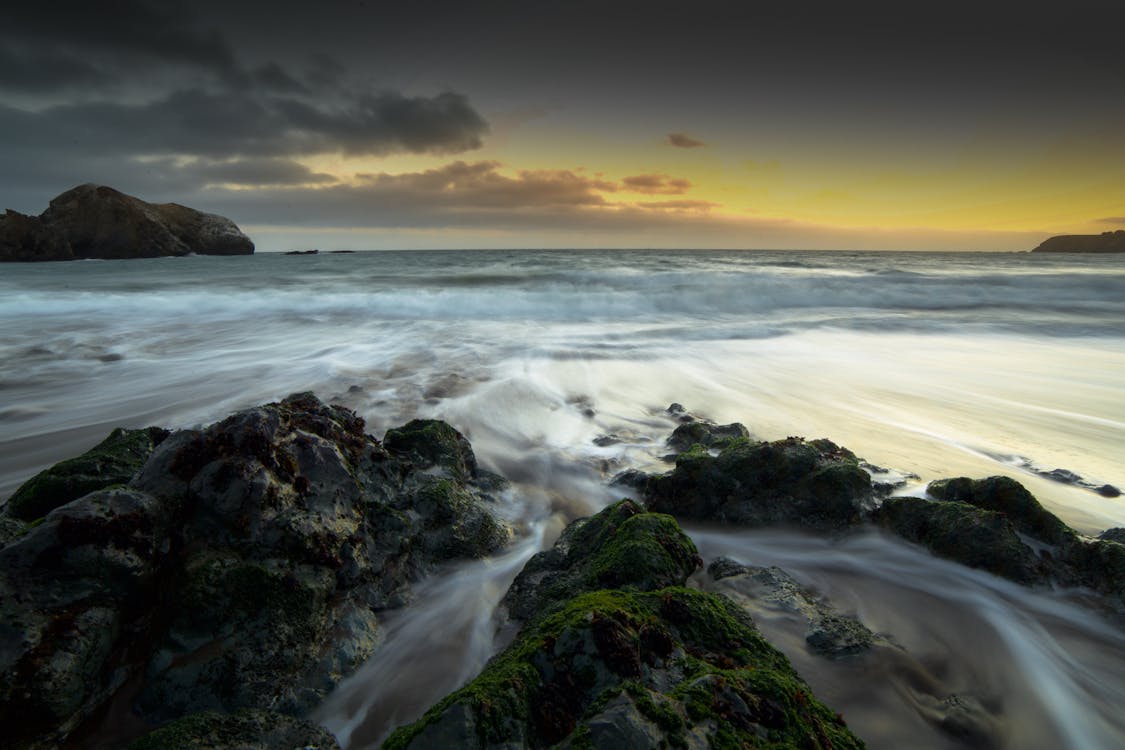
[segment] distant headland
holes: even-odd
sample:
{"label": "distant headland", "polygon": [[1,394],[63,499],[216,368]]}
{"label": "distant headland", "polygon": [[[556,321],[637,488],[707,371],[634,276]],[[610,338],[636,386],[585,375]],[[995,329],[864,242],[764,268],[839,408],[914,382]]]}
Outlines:
{"label": "distant headland", "polygon": [[1125,230],[1119,230],[1106,232],[1096,235],[1062,235],[1049,238],[1031,252],[1088,253],[1118,253],[1125,252]]}
{"label": "distant headland", "polygon": [[84,184],[63,193],[52,200],[46,210],[37,217],[8,210],[0,217],[0,261],[55,261],[62,260],[148,258],[194,254],[213,255],[248,255],[254,253],[254,243],[229,219],[173,203],[155,204],[127,195],[107,186]]}

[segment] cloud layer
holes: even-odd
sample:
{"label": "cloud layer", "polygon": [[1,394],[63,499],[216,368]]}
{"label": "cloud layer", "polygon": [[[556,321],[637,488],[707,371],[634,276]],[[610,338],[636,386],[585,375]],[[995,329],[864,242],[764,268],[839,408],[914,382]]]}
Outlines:
{"label": "cloud layer", "polygon": [[298,70],[273,61],[244,63],[226,37],[182,12],[159,8],[134,0],[109,0],[103,3],[26,4],[7,10],[0,31],[0,122],[0,172],[7,176],[0,200],[25,210],[78,181],[101,181],[164,198],[167,191],[195,190],[216,182],[249,185],[321,184],[333,178],[310,171],[295,160],[308,155],[379,156],[398,153],[449,155],[480,148],[490,126],[465,95],[451,90],[420,97],[350,79],[346,67],[324,55],[311,55]]}

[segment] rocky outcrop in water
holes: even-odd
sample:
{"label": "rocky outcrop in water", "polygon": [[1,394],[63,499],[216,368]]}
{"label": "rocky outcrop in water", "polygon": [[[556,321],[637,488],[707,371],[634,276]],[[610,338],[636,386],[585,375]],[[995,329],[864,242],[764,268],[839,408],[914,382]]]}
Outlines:
{"label": "rocky outcrop in water", "polygon": [[[8,543],[0,550],[0,715],[8,747],[27,748],[56,747],[112,698],[126,701],[138,715],[156,724],[201,711],[230,712],[245,708],[297,715],[309,709],[371,653],[382,638],[379,613],[408,601],[412,582],[447,560],[483,556],[505,545],[510,531],[495,517],[487,491],[503,481],[479,470],[467,441],[448,424],[418,420],[389,433],[383,444],[364,433],[364,421],[342,407],[326,406],[310,394],[296,394],[283,401],[240,412],[204,430],[183,430],[157,441],[152,431],[117,431],[85,456],[57,465],[24,485],[16,496],[34,498],[3,514]],[[72,499],[101,465],[112,484]]]}
{"label": "rocky outcrop in water", "polygon": [[729,558],[720,558],[708,565],[708,573],[715,582],[724,581],[723,586],[735,594],[748,597],[800,616],[807,624],[805,640],[812,652],[831,658],[850,656],[868,650],[879,638],[856,618],[843,614],[802,586],[790,575],[780,568],[744,566]]}
{"label": "rocky outcrop in water", "polygon": [[1052,237],[1048,239],[1035,248],[1032,252],[1090,253],[1110,253],[1125,252],[1125,230],[1108,231],[1097,235],[1064,235]]}
{"label": "rocky outcrop in water", "polygon": [[643,497],[649,509],[681,518],[726,522],[747,526],[792,525],[823,531],[838,531],[860,521],[873,496],[870,476],[861,468],[855,455],[827,440],[808,441],[795,437],[773,442],[756,442],[743,437],[725,439],[721,451],[714,457],[704,445],[697,444],[677,456],[674,470],[664,475],[653,477],[643,484]]}
{"label": "rocky outcrop in water", "polygon": [[175,203],[152,204],[105,186],[86,184],[74,188],[56,197],[39,217],[30,217],[10,210],[0,217],[0,261],[41,261],[56,260],[146,258],[194,254],[209,255],[245,255],[254,253],[254,243],[230,220],[221,216],[201,212]]}
{"label": "rocky outcrop in water", "polygon": [[513,613],[528,619],[514,642],[472,682],[442,700],[417,722],[394,732],[384,748],[618,747],[625,748],[680,747],[687,748],[771,746],[844,749],[863,747],[839,717],[818,701],[782,655],[762,638],[749,618],[729,599],[683,587],[688,574],[697,566],[694,546],[671,517],[646,512],[628,499],[567,528],[556,547],[532,558],[505,598]]}
{"label": "rocky outcrop in water", "polygon": [[[739,424],[719,428],[725,432],[714,439],[714,424],[692,421],[678,425],[668,443],[681,449],[672,471],[656,476],[629,470],[615,476],[612,483],[636,490],[649,509],[681,518],[756,527],[786,525],[822,532],[839,532],[870,521],[940,556],[1028,585],[1054,584],[1085,587],[1101,595],[1113,610],[1125,611],[1125,547],[1112,532],[1097,540],[1085,540],[1048,511],[1017,481],[1001,476],[975,480],[964,477],[934,481],[926,488],[930,497],[889,497],[877,505],[870,473],[888,474],[888,470],[861,461],[852,452],[825,439],[808,441],[794,437],[772,442],[757,442],[728,433]],[[692,436],[705,440],[685,447]],[[676,403],[672,415],[686,413]]]}
{"label": "rocky outcrop in water", "polygon": [[891,498],[873,515],[876,522],[939,555],[1026,584],[1049,583],[1086,587],[1104,596],[1119,609],[1125,604],[1125,546],[1113,540],[1113,535],[1095,540],[1085,540],[1043,507],[1021,484],[1007,477],[998,476],[975,480],[963,477],[932,482],[926,489],[937,501],[920,498]]}

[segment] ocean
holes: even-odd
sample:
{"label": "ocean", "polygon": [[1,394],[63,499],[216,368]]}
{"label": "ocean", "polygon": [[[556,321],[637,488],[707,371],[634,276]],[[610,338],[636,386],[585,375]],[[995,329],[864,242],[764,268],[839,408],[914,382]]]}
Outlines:
{"label": "ocean", "polygon": [[[385,646],[317,714],[351,748],[367,747],[473,674],[496,648],[495,603],[528,556],[553,540],[566,521],[595,511],[622,494],[607,481],[623,468],[663,471],[672,402],[720,423],[740,421],[760,439],[826,437],[910,479],[901,492],[920,495],[930,480],[952,476],[1012,475],[1071,526],[1088,535],[1125,524],[1125,499],[1097,492],[1103,485],[1125,486],[1125,256],[819,252],[607,251],[427,251],[6,264],[0,268],[0,499],[45,466],[91,447],[115,426],[191,427],[215,421],[238,409],[306,390],[356,410],[375,436],[414,417],[444,418],[469,437],[481,463],[514,481],[507,512],[522,534],[508,554],[458,568],[421,586],[414,605],[390,618]],[[758,625],[783,648],[813,687],[873,747],[964,747],[935,725],[953,695],[987,718],[995,746],[1015,748],[1117,748],[1125,735],[1125,634],[1070,593],[1032,590],[945,562],[872,531],[832,541],[788,532],[690,528],[706,560],[723,553],[747,563],[779,565],[875,630],[889,634],[905,656],[882,655],[861,666],[809,656],[788,619],[763,611]],[[1065,468],[1066,483],[1046,475]]]}

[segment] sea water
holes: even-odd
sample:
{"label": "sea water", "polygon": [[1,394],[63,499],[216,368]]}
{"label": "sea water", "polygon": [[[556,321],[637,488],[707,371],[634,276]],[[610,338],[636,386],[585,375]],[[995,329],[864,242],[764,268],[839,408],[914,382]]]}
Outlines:
{"label": "sea water", "polygon": [[[879,466],[918,476],[901,491],[918,495],[936,477],[1008,474],[1026,485],[1044,504],[1083,534],[1125,524],[1125,504],[1092,488],[1125,484],[1125,257],[1085,255],[642,251],[452,251],[178,258],[0,266],[0,499],[41,468],[91,447],[115,426],[197,427],[240,409],[306,389],[358,411],[374,435],[416,416],[445,418],[469,437],[482,463],[514,480],[508,511],[521,536],[505,556],[456,568],[419,587],[414,605],[389,617],[385,646],[317,715],[350,747],[367,747],[475,673],[497,646],[495,604],[527,556],[552,541],[566,521],[595,511],[621,494],[606,481],[624,467],[663,471],[672,401],[716,422],[741,421],[757,438],[828,437]],[[865,659],[833,663],[807,653],[792,621],[764,610],[756,618],[820,693],[872,747],[958,747],[966,742],[936,728],[941,706],[962,695],[984,720],[986,742],[1005,747],[1115,747],[1124,740],[1125,644],[1120,628],[1078,602],[1081,593],[1030,590],[938,560],[901,542],[871,532],[829,542],[785,532],[692,528],[706,560],[722,553],[752,564],[777,564],[897,644]],[[1057,482],[1044,474],[1061,467],[1082,480]]]}

